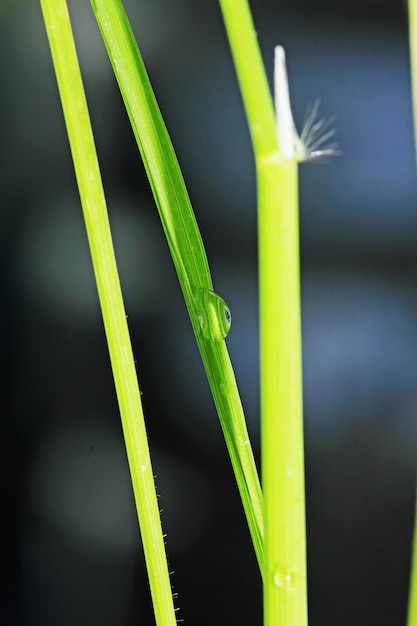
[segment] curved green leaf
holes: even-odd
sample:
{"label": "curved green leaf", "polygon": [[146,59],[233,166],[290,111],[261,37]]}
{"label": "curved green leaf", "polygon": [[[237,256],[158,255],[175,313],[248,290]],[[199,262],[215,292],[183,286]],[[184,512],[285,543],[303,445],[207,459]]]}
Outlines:
{"label": "curved green leaf", "polygon": [[227,306],[223,306],[214,292],[205,250],[175,153],[157,103],[141,56],[122,4],[119,0],[90,0],[110,58],[148,176],[174,263],[205,368],[228,448],[259,564],[262,572],[263,548],[263,515],[262,494],[234,374],[224,340],[226,327],[230,322]]}

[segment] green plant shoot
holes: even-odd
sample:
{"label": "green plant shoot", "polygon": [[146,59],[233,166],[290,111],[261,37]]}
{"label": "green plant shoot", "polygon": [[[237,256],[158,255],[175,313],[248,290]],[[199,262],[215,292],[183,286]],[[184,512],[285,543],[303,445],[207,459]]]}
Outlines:
{"label": "green plant shoot", "polygon": [[[253,145],[257,175],[258,199],[260,310],[261,394],[262,475],[265,532],[264,551],[264,626],[307,626],[307,597],[302,402],[298,228],[298,183],[294,128],[288,97],[285,103],[287,85],[281,80],[277,88],[280,112],[285,114],[284,121],[275,119],[270,92],[247,0],[220,0],[221,7],[242,94]],[[276,128],[282,131],[277,135]]]}
{"label": "green plant shoot", "polygon": [[[415,144],[417,151],[417,4],[416,0],[408,0],[409,22],[409,38],[410,56],[411,74],[412,96]],[[409,594],[408,609],[407,626],[417,626],[417,505],[416,503],[414,526],[413,545],[411,563],[411,570]]]}
{"label": "green plant shoot", "polygon": [[141,532],[157,626],[176,626],[176,621],[157,500],[138,385],[112,241],[103,189],[90,121],[67,8],[65,0],[40,0],[59,89],[84,215],[114,377]]}

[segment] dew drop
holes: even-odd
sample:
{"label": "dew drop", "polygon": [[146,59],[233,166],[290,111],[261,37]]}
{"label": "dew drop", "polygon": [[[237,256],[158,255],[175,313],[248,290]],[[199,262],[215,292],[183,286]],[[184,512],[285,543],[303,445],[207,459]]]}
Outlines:
{"label": "dew drop", "polygon": [[226,397],[230,396],[235,390],[236,388],[234,384],[228,381],[224,381],[220,383],[220,392]]}
{"label": "dew drop", "polygon": [[205,289],[199,288],[194,290],[198,317],[203,336],[214,341],[220,341],[228,335],[231,325],[231,315],[230,310],[223,299],[213,291]]}
{"label": "dew drop", "polygon": [[285,591],[294,591],[296,587],[296,580],[297,578],[295,572],[290,569],[289,567],[280,565],[275,570],[273,574],[273,581],[275,586]]}

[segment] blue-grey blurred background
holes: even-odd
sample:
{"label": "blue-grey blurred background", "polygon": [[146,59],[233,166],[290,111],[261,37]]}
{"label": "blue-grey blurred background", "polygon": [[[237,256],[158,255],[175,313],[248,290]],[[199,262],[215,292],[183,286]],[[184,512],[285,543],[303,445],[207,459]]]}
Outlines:
{"label": "blue-grey blurred background", "polygon": [[[306,463],[310,621],[312,626],[397,626],[405,622],[414,501],[417,440],[417,180],[413,141],[408,52],[406,3],[392,0],[252,0],[252,7],[266,64],[271,76],[274,44],[286,46],[293,107],[298,127],[309,104],[320,98],[322,115],[336,117],[337,139],[343,154],[328,165],[303,165],[300,170],[302,287],[306,440]],[[2,432],[0,439],[2,515],[0,578],[0,624],[10,626],[127,626],[154,623],[109,362],[65,130],[38,1],[0,0],[0,178],[1,398]],[[69,1],[103,175],[146,416],[175,591],[179,592],[179,617],[189,624],[261,624],[260,578],[222,436],[157,213],[112,73],[87,0]],[[215,287],[232,308],[233,324],[228,341],[256,452],[259,459],[257,248],[254,166],[248,133],[217,1],[213,0],[127,0],[126,5],[183,170],[211,263]]]}

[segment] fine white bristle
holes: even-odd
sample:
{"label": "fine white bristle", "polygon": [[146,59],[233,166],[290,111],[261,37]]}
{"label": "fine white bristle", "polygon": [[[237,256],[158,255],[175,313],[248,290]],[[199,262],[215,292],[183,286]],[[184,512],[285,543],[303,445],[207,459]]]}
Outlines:
{"label": "fine white bristle", "polygon": [[336,131],[332,126],[335,117],[325,118],[318,118],[320,100],[316,100],[314,104],[308,108],[305,117],[301,134],[299,138],[299,159],[303,161],[308,161],[320,159],[325,159],[328,157],[338,156],[340,152],[336,143],[328,141],[335,135]]}

